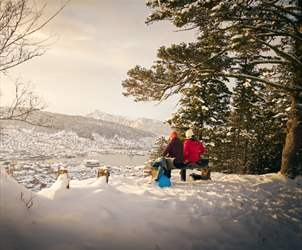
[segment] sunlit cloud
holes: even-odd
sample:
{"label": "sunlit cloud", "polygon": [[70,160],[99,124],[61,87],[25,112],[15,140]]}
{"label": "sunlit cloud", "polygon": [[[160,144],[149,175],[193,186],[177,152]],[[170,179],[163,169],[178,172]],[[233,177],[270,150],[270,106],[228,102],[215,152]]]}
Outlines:
{"label": "sunlit cloud", "polygon": [[[74,114],[86,114],[96,109],[100,109],[106,112],[134,116],[142,116],[165,119],[175,110],[175,100],[169,101],[158,106],[153,103],[134,103],[131,98],[126,98],[122,96],[121,82],[125,79],[128,70],[138,64],[149,67],[156,58],[156,51],[162,45],[192,40],[193,34],[172,31],[176,29],[166,22],[148,26],[144,23],[149,11],[146,7],[144,1],[138,0],[104,0],[100,1],[92,0],[71,0],[64,10],[45,28],[35,35],[39,39],[51,38],[46,42],[48,48],[46,54],[27,63],[11,71],[13,75],[34,83],[37,89],[45,98],[49,105],[49,111]],[[51,15],[61,5],[61,0],[47,1],[46,15]]]}

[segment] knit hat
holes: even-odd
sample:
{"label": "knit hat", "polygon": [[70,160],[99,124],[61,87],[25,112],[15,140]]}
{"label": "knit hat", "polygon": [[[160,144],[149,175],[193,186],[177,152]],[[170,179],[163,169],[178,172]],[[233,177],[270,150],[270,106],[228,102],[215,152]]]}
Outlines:
{"label": "knit hat", "polygon": [[177,138],[177,132],[175,131],[171,131],[170,136],[169,135],[170,139],[173,139]]}
{"label": "knit hat", "polygon": [[192,129],[188,129],[190,130],[187,130],[185,134],[187,139],[189,139],[193,137],[194,135],[194,133]]}

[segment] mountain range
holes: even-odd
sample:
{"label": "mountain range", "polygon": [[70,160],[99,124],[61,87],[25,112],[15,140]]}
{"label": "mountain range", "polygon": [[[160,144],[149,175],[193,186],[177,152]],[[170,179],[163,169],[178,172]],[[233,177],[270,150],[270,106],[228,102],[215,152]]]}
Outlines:
{"label": "mountain range", "polygon": [[[29,116],[29,121],[32,123],[42,125],[35,127],[35,130],[50,133],[60,131],[73,131],[80,137],[93,139],[94,138],[93,134],[97,134],[108,139],[116,137],[132,140],[149,137],[150,138],[154,138],[162,134],[166,134],[169,128],[162,122],[155,120],[145,118],[133,119],[121,116],[116,116],[97,111],[91,113],[86,116],[70,115],[54,113],[43,111],[36,111]],[[32,128],[33,126],[24,122],[14,121],[1,121],[0,127],[4,128],[8,126],[16,128]]]}
{"label": "mountain range", "polygon": [[132,118],[125,116],[114,115],[103,112],[99,110],[95,110],[95,111],[86,115],[87,117],[96,119],[115,123],[123,125],[137,129],[150,132],[156,135],[166,135],[169,133],[170,127],[162,121],[152,119],[144,118]]}

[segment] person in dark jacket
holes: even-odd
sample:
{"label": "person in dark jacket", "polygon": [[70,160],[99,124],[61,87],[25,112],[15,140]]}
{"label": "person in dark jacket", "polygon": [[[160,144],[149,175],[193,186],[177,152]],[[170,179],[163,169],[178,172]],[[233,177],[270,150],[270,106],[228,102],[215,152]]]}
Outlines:
{"label": "person in dark jacket", "polygon": [[[173,163],[175,167],[181,169],[185,167],[184,160],[184,156],[183,147],[182,143],[178,137],[176,131],[172,131],[170,134],[169,138],[169,142],[167,146],[162,154],[163,159],[161,160],[160,165],[158,172],[160,172],[162,168],[165,169],[165,174],[166,172],[167,177],[171,178],[171,171],[172,170],[168,169],[167,164],[164,157],[167,157],[174,158]],[[181,175],[181,180],[185,181],[186,180],[186,176]],[[158,178],[159,177],[155,178],[158,179]]]}
{"label": "person in dark jacket", "polygon": [[182,143],[178,137],[176,132],[174,131],[173,130],[170,134],[170,140],[163,153],[162,154],[163,157],[169,157],[174,158],[174,164],[176,167],[180,166],[181,167],[183,166],[184,158],[184,154],[183,147]]}

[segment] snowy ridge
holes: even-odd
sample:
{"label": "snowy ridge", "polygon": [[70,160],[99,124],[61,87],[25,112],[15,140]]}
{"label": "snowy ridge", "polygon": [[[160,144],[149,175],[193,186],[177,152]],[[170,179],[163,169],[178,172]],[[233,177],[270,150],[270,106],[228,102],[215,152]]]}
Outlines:
{"label": "snowy ridge", "polygon": [[103,112],[99,110],[95,110],[94,112],[87,114],[87,117],[93,118],[95,119],[102,120],[119,124],[146,131],[150,132],[157,135],[166,135],[169,133],[170,127],[166,124],[165,124],[161,121],[151,119],[143,118],[136,118],[138,119],[131,118],[124,116],[113,115]]}
{"label": "snowy ridge", "polygon": [[[190,182],[184,183],[178,181],[178,176],[172,176],[173,186],[168,189],[161,189],[153,184],[148,184],[148,180],[141,177],[132,177],[130,172],[126,175],[112,175],[108,186],[103,179],[71,180],[69,190],[58,184],[56,189],[45,189],[35,196],[33,205],[29,210],[25,207],[18,194],[22,188],[3,172],[1,172],[1,221],[7,221],[8,228],[0,227],[1,241],[1,249],[44,249],[48,250],[73,249],[183,249],[244,249],[248,250],[261,249],[301,249],[302,244],[301,233],[302,196],[301,183],[289,180],[277,174],[271,174],[259,176],[252,176],[228,175],[213,173],[213,181]],[[132,168],[133,174],[143,168]],[[18,241],[14,240],[18,234]]]}
{"label": "snowy ridge", "polygon": [[[127,139],[138,139],[146,137],[156,137],[156,135],[150,132],[111,122],[106,121],[102,120],[97,120],[92,118],[81,116],[68,115],[46,112],[38,111],[31,114],[29,118],[29,121],[35,124],[39,124],[44,127],[35,127],[35,130],[40,131],[51,133],[61,131],[73,131],[80,137],[88,138],[93,139],[93,134],[98,134],[103,137],[108,138],[112,138],[116,136]],[[10,127],[12,126],[16,128],[33,128],[33,126],[25,123],[13,121],[2,121],[1,126],[3,128]]]}

